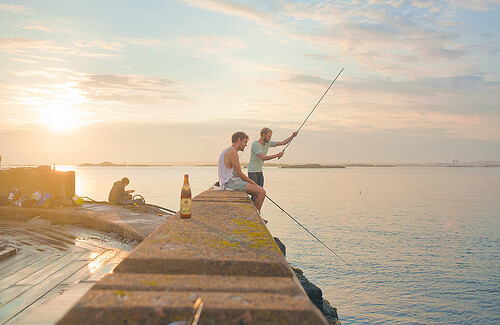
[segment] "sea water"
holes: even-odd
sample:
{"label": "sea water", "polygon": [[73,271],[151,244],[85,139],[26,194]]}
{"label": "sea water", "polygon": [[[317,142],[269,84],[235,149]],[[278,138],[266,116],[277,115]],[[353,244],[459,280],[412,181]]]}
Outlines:
{"label": "sea water", "polygon": [[[266,199],[262,211],[272,234],[280,238],[287,248],[287,259],[294,266],[303,270],[306,277],[322,289],[324,298],[337,308],[342,324],[500,324],[500,168],[392,167],[362,167],[339,169],[295,169],[264,167],[265,185],[268,196],[334,251],[339,257],[334,255],[271,202]],[[183,174],[189,174],[193,196],[207,189],[217,180],[217,168],[173,166],[151,167],[91,167],[55,166],[60,170],[76,170],[76,194],[98,200],[106,200],[113,182],[125,176],[131,180],[127,189],[134,189],[150,203],[178,211]]]}

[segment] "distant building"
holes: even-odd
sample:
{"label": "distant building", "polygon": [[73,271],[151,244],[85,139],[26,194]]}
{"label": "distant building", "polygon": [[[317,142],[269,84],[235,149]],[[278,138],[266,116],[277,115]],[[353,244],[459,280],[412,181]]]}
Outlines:
{"label": "distant building", "polygon": [[453,160],[452,163],[453,166],[458,166],[460,163],[460,161],[458,160]]}

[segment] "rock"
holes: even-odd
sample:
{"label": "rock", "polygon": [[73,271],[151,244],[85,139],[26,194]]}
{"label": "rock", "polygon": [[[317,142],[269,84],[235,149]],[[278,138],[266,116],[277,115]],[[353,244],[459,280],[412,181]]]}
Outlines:
{"label": "rock", "polygon": [[308,296],[313,303],[323,314],[327,320],[330,325],[339,325],[341,324],[338,318],[338,314],[336,308],[331,306],[328,301],[323,299],[322,294],[322,290],[317,286],[312,283],[303,275],[303,271],[297,268],[291,267],[295,273]]}
{"label": "rock", "polygon": [[330,325],[339,325],[341,324],[338,318],[337,308],[331,306],[328,301],[324,299],[323,302],[323,313],[325,317]]}
{"label": "rock", "polygon": [[318,287],[312,283],[303,275],[303,271],[299,269],[293,268],[294,271],[298,278],[300,282],[310,299],[316,306],[319,310],[323,312],[323,303],[322,290]]}
{"label": "rock", "polygon": [[282,243],[278,237],[273,237],[277,245],[281,251],[284,257],[286,257],[286,246]]}
{"label": "rock", "polygon": [[[332,307],[328,301],[323,299],[322,290],[317,286],[312,283],[303,275],[303,271],[301,269],[292,267],[293,270],[307,294],[309,298],[318,309],[322,312],[326,319],[329,325],[341,325],[341,323],[338,319],[338,315],[336,307]],[[286,247],[277,237],[273,237],[276,243],[280,249],[283,255],[286,257]]]}

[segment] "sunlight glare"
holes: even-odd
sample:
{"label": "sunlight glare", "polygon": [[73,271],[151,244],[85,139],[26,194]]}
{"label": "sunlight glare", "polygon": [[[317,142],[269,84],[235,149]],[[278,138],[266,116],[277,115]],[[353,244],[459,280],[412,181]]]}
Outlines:
{"label": "sunlight glare", "polygon": [[68,108],[56,107],[46,108],[43,112],[42,123],[47,127],[56,132],[66,132],[71,131],[75,129],[79,126],[79,119],[80,115],[78,111]]}

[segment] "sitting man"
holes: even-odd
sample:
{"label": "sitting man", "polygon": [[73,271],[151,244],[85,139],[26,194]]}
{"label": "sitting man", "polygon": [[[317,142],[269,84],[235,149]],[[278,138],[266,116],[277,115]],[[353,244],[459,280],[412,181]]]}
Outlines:
{"label": "sitting man", "polygon": [[132,196],[133,195],[129,194],[134,192],[134,190],[125,190],[125,188],[129,183],[130,182],[128,178],[124,177],[119,181],[114,182],[113,186],[110,192],[108,197],[108,201],[112,204],[118,205],[122,204],[131,203]]}
{"label": "sitting man", "polygon": [[245,191],[249,194],[255,196],[254,204],[260,213],[266,194],[264,189],[249,178],[241,171],[241,168],[238,155],[238,151],[243,151],[247,145],[249,138],[244,132],[237,132],[232,135],[232,145],[223,151],[219,159],[218,165],[219,185],[224,190],[228,189],[232,190]]}

